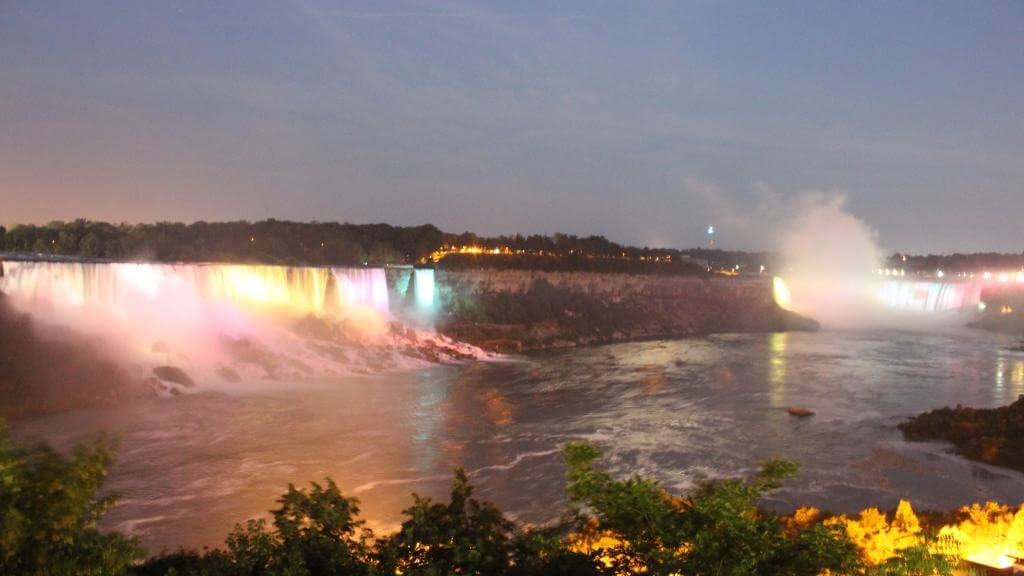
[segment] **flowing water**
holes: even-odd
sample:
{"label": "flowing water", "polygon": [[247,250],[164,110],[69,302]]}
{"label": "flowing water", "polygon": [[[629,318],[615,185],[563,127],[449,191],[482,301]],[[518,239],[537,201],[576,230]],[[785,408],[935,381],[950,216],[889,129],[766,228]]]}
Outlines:
{"label": "flowing water", "polygon": [[[801,474],[765,504],[783,510],[801,503],[847,513],[868,506],[891,507],[900,498],[910,498],[917,508],[948,508],[983,499],[1019,504],[1024,498],[1024,474],[966,462],[941,445],[904,443],[895,425],[919,411],[954,404],[990,407],[1009,403],[1024,393],[1024,355],[1006,351],[1009,339],[964,329],[929,333],[878,331],[735,335],[602,346],[539,356],[366,377],[349,377],[303,383],[257,381],[236,394],[205,393],[109,409],[85,411],[15,422],[12,429],[18,439],[42,438],[64,447],[104,429],[121,438],[120,456],[107,484],[121,494],[120,504],[109,514],[104,527],[137,534],[150,549],[219,544],[233,524],[265,513],[287,486],[332,476],[346,494],[360,497],[365,515],[376,529],[396,526],[412,492],[444,498],[454,466],[465,466],[482,497],[491,500],[522,522],[553,521],[564,509],[564,470],[558,446],[572,439],[590,439],[605,450],[612,471],[654,476],[672,490],[684,491],[701,479],[749,473],[757,461],[774,455],[790,458],[801,464]],[[795,419],[785,409],[798,404],[817,412],[813,418]]]}

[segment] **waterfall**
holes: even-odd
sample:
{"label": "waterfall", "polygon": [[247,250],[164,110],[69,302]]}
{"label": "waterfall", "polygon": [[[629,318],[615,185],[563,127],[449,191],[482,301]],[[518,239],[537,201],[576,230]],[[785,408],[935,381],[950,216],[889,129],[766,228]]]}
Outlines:
{"label": "waterfall", "polygon": [[[292,381],[341,374],[364,374],[482,355],[480,350],[456,343],[436,334],[429,326],[402,326],[389,310],[389,287],[384,268],[342,268],[220,264],[177,264],[4,261],[0,287],[13,306],[37,319],[39,328],[59,337],[65,328],[91,339],[98,349],[164,396],[211,386],[233,390],[258,380]],[[431,306],[434,298],[433,270],[415,270],[417,305]],[[193,384],[167,380],[163,375],[174,372],[167,367],[186,371]]]}
{"label": "waterfall", "polygon": [[900,311],[931,313],[959,311],[976,311],[981,297],[981,285],[974,283],[965,283],[894,280],[889,280],[882,283],[877,294],[880,301],[888,308]]}
{"label": "waterfall", "polygon": [[841,282],[825,277],[803,276],[795,286],[780,277],[773,280],[773,293],[776,303],[782,308],[809,315],[829,328],[920,327],[951,323],[961,324],[978,314],[982,297],[983,283],[971,281],[934,281],[910,278],[881,278],[877,276],[860,279],[851,278]]}
{"label": "waterfall", "polygon": [[415,269],[413,275],[413,281],[415,289],[415,302],[418,309],[428,311],[433,308],[435,293],[435,278],[433,269]]}
{"label": "waterfall", "polygon": [[[341,312],[357,307],[369,307],[383,314],[388,314],[388,291],[383,268],[329,268],[220,264],[158,264],[124,263],[103,264],[70,262],[6,262],[4,276],[0,277],[0,288],[17,302],[53,309],[92,307],[122,311],[127,304],[134,303],[173,308],[185,305],[192,307],[198,303],[226,304],[240,309],[262,311],[281,311],[299,315]],[[332,290],[337,294],[336,298],[328,297]]]}
{"label": "waterfall", "polygon": [[339,307],[343,310],[361,307],[368,307],[386,314],[389,310],[388,287],[384,269],[378,268],[331,268],[337,291]]}

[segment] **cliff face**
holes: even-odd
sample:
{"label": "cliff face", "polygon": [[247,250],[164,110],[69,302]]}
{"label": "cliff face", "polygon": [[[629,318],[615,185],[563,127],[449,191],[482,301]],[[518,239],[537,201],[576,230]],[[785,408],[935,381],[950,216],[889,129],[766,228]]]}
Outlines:
{"label": "cliff face", "polygon": [[739,278],[612,274],[568,272],[474,270],[470,271],[437,271],[437,284],[440,309],[438,328],[448,336],[493,350],[519,351],[631,340],[688,336],[721,332],[763,332],[818,328],[815,322],[781,309],[774,303],[770,278]]}

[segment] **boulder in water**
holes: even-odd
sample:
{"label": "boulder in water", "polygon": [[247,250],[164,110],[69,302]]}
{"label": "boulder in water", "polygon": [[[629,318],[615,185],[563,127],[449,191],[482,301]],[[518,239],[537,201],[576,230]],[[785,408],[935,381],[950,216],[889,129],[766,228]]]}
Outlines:
{"label": "boulder in water", "polygon": [[797,406],[794,406],[787,409],[789,414],[796,417],[803,418],[814,416],[814,412],[806,408]]}
{"label": "boulder in water", "polygon": [[153,374],[163,381],[179,384],[186,387],[195,387],[195,381],[185,372],[180,368],[173,366],[158,366],[153,369]]}

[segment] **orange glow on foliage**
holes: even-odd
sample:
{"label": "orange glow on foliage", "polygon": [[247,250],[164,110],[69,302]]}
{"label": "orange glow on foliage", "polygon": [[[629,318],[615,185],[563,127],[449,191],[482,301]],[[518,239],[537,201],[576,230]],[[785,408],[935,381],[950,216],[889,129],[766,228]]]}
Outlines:
{"label": "orange glow on foliage", "polygon": [[909,502],[901,500],[892,520],[888,520],[887,515],[874,508],[865,509],[857,518],[849,518],[844,515],[826,520],[825,524],[843,526],[847,535],[856,546],[868,564],[877,565],[897,556],[900,551],[923,543],[920,523]]}
{"label": "orange glow on foliage", "polygon": [[955,543],[959,556],[973,562],[995,567],[1009,567],[1013,562],[1008,556],[1019,558],[1024,556],[1024,505],[1015,511],[1010,507],[989,502],[962,508],[959,512],[965,518],[959,523],[942,527],[939,533],[940,538],[945,537]]}
{"label": "orange glow on foliage", "polygon": [[[958,511],[959,521],[928,531],[937,537],[928,540],[930,552],[944,554],[952,560],[963,559],[971,563],[1002,569],[1014,566],[1017,559],[1024,558],[1024,506],[1018,509],[988,502],[965,507]],[[832,526],[840,526],[857,549],[863,561],[870,566],[878,566],[899,555],[901,551],[926,543],[925,530],[909,502],[902,500],[891,517],[875,508],[869,508],[852,517],[842,515],[822,520],[822,513],[814,508],[800,508],[782,520],[788,530],[801,530],[819,522]],[[569,536],[569,545],[572,550],[589,554],[596,552],[606,566],[620,565],[631,547],[613,532],[602,529],[596,521],[591,521],[584,529]],[[644,572],[646,567],[632,566],[633,571]],[[685,553],[685,547],[679,551]]]}

